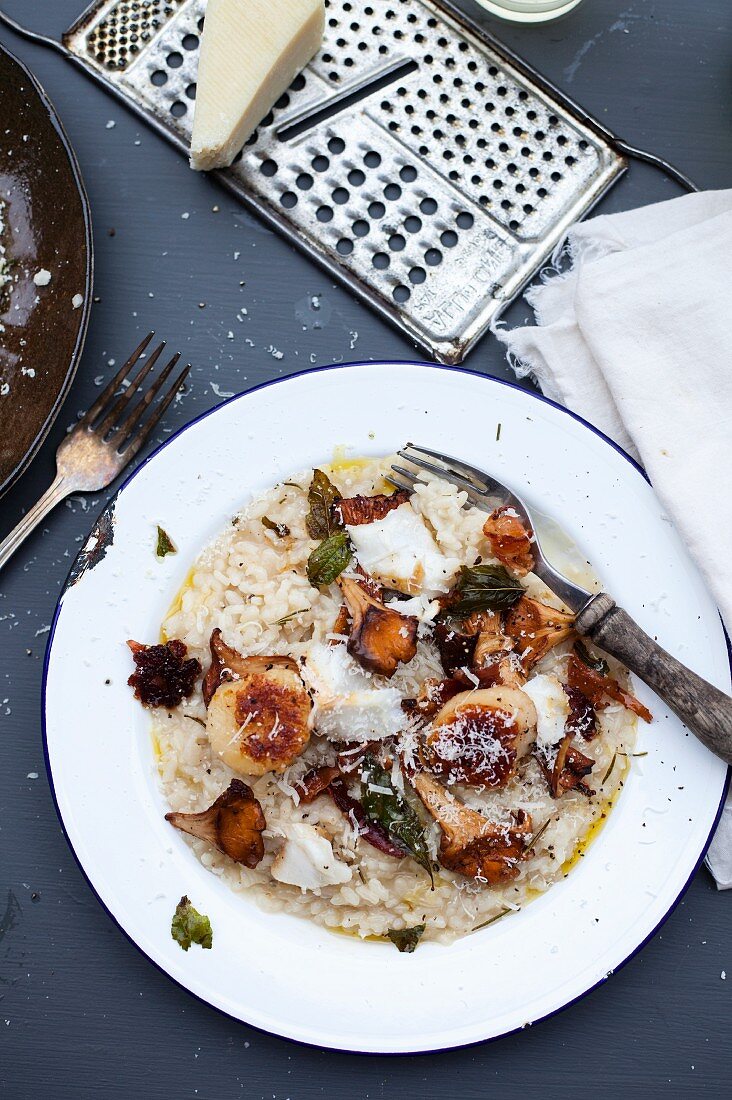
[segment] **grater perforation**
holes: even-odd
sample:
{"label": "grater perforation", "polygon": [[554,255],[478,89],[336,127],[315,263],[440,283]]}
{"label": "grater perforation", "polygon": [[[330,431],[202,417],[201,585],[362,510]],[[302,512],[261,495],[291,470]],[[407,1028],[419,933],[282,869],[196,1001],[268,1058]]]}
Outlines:
{"label": "grater perforation", "polygon": [[[627,166],[611,135],[533,73],[446,0],[381,0],[362,5],[348,0],[327,0],[324,47],[260,124],[230,168],[216,174],[222,183],[443,363],[459,362],[551,253],[570,224],[583,216]],[[96,0],[64,36],[63,45],[76,62],[115,92],[182,150],[188,151],[196,91],[197,54],[205,13],[205,0]]]}

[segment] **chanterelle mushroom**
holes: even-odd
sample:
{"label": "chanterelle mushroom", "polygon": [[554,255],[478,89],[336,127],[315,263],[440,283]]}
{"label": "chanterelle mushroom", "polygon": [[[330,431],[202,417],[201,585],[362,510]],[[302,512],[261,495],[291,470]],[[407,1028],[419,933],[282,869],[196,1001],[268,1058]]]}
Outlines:
{"label": "chanterelle mushroom", "polygon": [[260,804],[247,784],[234,778],[228,787],[207,810],[197,813],[170,812],[165,815],[167,821],[179,830],[210,843],[233,860],[251,868],[257,867],[264,854],[262,833],[266,826],[266,820]]}
{"label": "chanterelle mushroom", "polygon": [[368,593],[360,583],[352,578],[341,577],[338,582],[352,618],[352,625],[347,647],[349,653],[368,671],[388,677],[392,676],[400,663],[406,663],[415,657],[418,622],[416,617],[402,615]]}
{"label": "chanterelle mushroom", "polygon": [[288,656],[274,656],[264,657],[254,656],[246,657],[224,642],[221,630],[215,627],[210,637],[211,664],[203,680],[202,691],[205,705],[208,707],[213,696],[220,685],[225,682],[241,679],[255,671],[260,671],[275,667],[289,668],[297,672],[297,664]]}
{"label": "chanterelle mushroom", "polygon": [[527,671],[532,667],[552,648],[566,639],[572,634],[575,616],[541,603],[523,595],[520,600],[505,614],[504,625],[505,632],[514,640],[514,650],[519,654],[523,667]]}
{"label": "chanterelle mushroom", "polygon": [[514,825],[503,825],[490,821],[454,797],[438,781],[423,773],[414,780],[414,786],[425,807],[439,825],[442,833],[439,856],[442,865],[467,877],[493,885],[516,877],[519,871],[518,865],[525,856],[531,833],[531,817],[521,810],[514,814]]}
{"label": "chanterelle mushroom", "polygon": [[551,768],[539,757],[539,761],[546,777],[553,797],[558,798],[567,791],[577,789],[587,796],[596,793],[583,781],[591,772],[595,763],[594,759],[583,754],[573,743],[573,733],[568,733],[563,739],[558,748],[554,762]]}
{"label": "chanterelle mushroom", "polygon": [[490,544],[493,555],[517,576],[524,576],[533,570],[535,564],[532,547],[532,532],[526,528],[515,510],[509,506],[503,506],[493,511],[488,517],[483,528],[483,532]]}
{"label": "chanterelle mushroom", "polygon": [[300,676],[296,662],[289,657],[240,657],[236,671],[238,678],[222,683],[215,691],[209,705],[206,727],[212,749],[234,771],[246,776],[259,776],[269,772],[282,772],[304,751],[310,737],[309,722],[311,701]]}
{"label": "chanterelle mushroom", "polygon": [[425,756],[430,769],[439,774],[449,783],[462,783],[493,788],[503,786],[514,772],[518,759],[526,754],[534,740],[537,726],[537,716],[534,703],[522,690],[504,686],[462,692],[453,697],[442,707],[433,720],[425,743]]}
{"label": "chanterelle mushroom", "polygon": [[335,506],[340,513],[343,523],[347,525],[361,525],[382,520],[392,511],[408,501],[410,494],[405,490],[395,490],[391,495],[379,494],[370,496],[358,495],[351,498],[342,498]]}
{"label": "chanterelle mushroom", "polygon": [[587,666],[576,654],[571,653],[568,665],[568,685],[582,693],[597,710],[607,705],[607,698],[620,704],[648,722],[653,720],[652,713],[633,694],[622,689],[618,681]]}
{"label": "chanterelle mushroom", "polygon": [[478,629],[477,640],[473,654],[473,667],[477,670],[487,669],[493,666],[497,666],[502,658],[511,649],[512,643],[503,631],[501,613],[495,610],[481,612],[478,617]]}

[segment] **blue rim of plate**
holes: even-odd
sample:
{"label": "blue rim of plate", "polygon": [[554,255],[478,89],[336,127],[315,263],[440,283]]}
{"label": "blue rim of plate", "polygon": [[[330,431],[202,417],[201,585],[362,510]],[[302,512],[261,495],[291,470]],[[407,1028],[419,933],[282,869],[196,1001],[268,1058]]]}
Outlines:
{"label": "blue rim of plate", "polygon": [[[214,1010],[226,1018],[259,1032],[299,1046],[362,1056],[393,1058],[435,1054],[460,1049],[469,1049],[506,1038],[550,1019],[587,997],[635,958],[657,933],[681,902],[704,859],[722,814],[732,778],[732,766],[728,767],[721,799],[709,835],[687,880],[662,918],[636,948],[605,976],[566,1003],[531,1022],[496,1035],[466,1043],[449,1044],[429,1050],[390,1052],[354,1051],[292,1038],[250,1023],[218,1006],[190,989],[171,974],[139,945],[117,919],[97,892],[75,850],[66,828],[58,803],[48,751],[46,708],[47,683],[53,642],[64,596],[70,586],[69,581],[83,552],[82,548],[72,565],[57,600],[44,657],[42,681],[41,720],[44,760],[51,794],[64,837],[83,876],[100,905],[130,943],[165,977],[195,1000]],[[411,366],[467,375],[523,393],[558,410],[583,425],[623,457],[650,485],[651,481],[643,467],[610,437],[579,415],[540,393],[512,382],[463,367],[456,367],[416,360],[387,360],[359,361],[308,368],[283,377],[263,382],[225,400],[195,417],[165,440],[128,475],[95,519],[92,530],[129,484],[158,454],[192,427],[228,405],[245,398],[251,394],[293,379],[325,372],[383,365]],[[731,675],[732,671],[732,644],[722,621]]]}

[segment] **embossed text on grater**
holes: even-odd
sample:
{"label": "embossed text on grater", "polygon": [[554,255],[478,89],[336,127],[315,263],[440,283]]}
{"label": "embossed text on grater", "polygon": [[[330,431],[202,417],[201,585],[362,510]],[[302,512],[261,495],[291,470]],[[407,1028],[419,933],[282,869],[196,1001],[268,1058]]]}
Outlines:
{"label": "embossed text on grater", "polygon": [[[326,32],[322,50],[259,126],[232,167],[218,174],[223,183],[442,362],[457,363],[550,255],[570,225],[584,215],[625,167],[625,161],[593,123],[532,80],[515,60],[443,0],[326,0]],[[76,58],[121,95],[184,151],[189,145],[196,86],[197,53],[205,9],[203,0],[105,0],[90,7],[63,39]],[[365,84],[371,76],[388,82],[322,120],[314,117],[327,102]]]}

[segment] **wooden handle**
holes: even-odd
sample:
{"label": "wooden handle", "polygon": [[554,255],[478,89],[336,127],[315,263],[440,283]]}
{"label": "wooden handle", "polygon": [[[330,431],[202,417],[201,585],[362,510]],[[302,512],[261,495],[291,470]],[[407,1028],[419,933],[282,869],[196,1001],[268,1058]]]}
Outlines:
{"label": "wooden handle", "polygon": [[607,652],[621,661],[637,675],[665,701],[691,731],[713,752],[728,764],[732,764],[732,699],[683,665],[648,636],[624,610],[618,607],[609,595],[602,593],[592,599],[577,616],[575,627],[579,633],[588,636]]}

